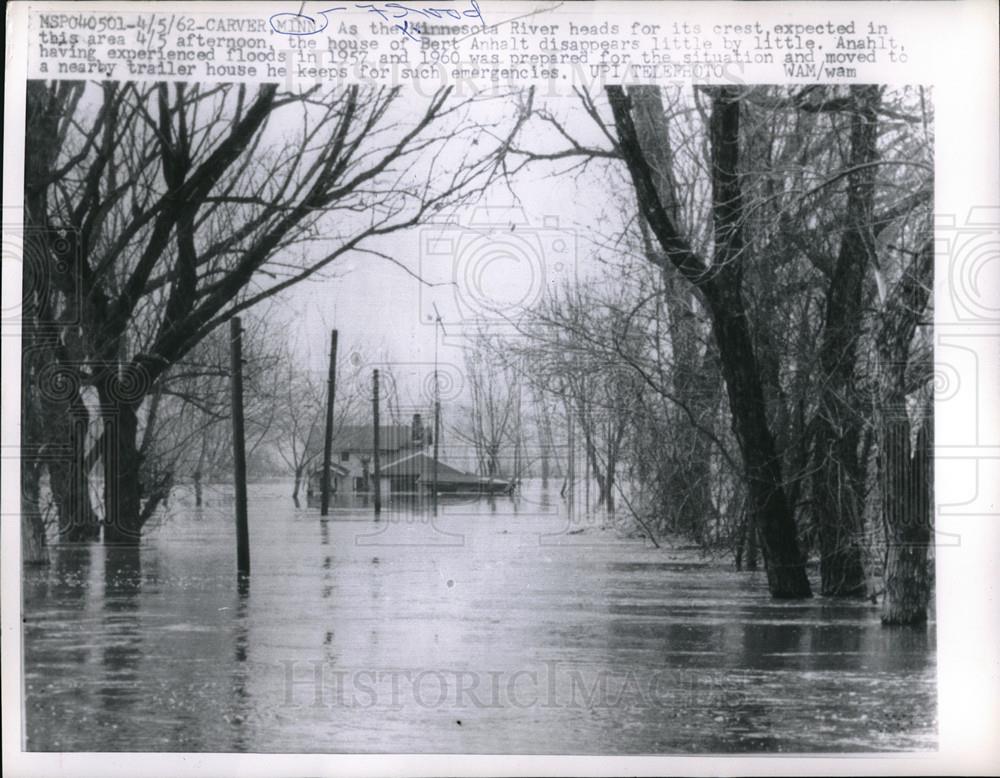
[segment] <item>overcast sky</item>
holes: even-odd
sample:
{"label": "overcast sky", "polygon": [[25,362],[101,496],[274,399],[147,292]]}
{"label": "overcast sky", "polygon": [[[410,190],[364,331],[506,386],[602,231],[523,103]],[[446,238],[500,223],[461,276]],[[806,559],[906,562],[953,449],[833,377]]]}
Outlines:
{"label": "overcast sky", "polygon": [[[597,231],[607,232],[608,223],[596,224],[613,211],[604,162],[579,175],[553,175],[552,164],[541,162],[518,173],[510,188],[496,184],[484,197],[437,223],[407,230],[370,245],[396,259],[406,270],[371,254],[355,253],[336,262],[336,278],[304,283],[283,296],[281,309],[290,313],[289,332],[303,358],[319,373],[325,371],[330,328],[337,327],[341,352],[354,352],[373,367],[391,360],[395,376],[413,391],[433,369],[435,341],[435,304],[442,318],[443,332],[438,330],[438,359],[442,373],[461,373],[463,361],[461,344],[480,322],[497,331],[513,333],[513,327],[503,321],[565,278],[591,275],[599,265],[594,258]],[[562,101],[559,110],[578,126],[591,122],[571,98]],[[432,285],[422,284],[411,272]]]}

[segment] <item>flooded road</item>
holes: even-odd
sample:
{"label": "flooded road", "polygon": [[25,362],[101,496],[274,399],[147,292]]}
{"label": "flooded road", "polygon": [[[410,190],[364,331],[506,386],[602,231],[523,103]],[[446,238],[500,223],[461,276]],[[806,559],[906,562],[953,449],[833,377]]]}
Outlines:
{"label": "flooded road", "polygon": [[26,747],[30,750],[148,751],[574,753],[834,752],[935,749],[936,742],[935,629],[883,629],[875,605],[824,600],[776,603],[768,597],[762,573],[736,573],[727,561],[705,561],[693,551],[656,547],[599,521],[570,522],[559,510],[557,484],[550,495],[533,486],[522,500],[442,504],[438,518],[391,504],[377,524],[364,506],[338,506],[325,521],[315,509],[294,510],[285,483],[250,486],[251,584],[242,592],[236,583],[233,509],[220,491],[204,509],[175,498],[168,518],[149,530],[139,551],[107,550],[101,546],[53,549],[51,566],[25,573]]}

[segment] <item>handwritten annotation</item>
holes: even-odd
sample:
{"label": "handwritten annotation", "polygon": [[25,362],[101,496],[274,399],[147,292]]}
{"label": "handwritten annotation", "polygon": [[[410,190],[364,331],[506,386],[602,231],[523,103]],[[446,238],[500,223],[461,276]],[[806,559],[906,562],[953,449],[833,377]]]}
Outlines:
{"label": "handwritten annotation", "polygon": [[[478,19],[483,26],[486,24],[477,0],[468,0],[469,7],[463,10],[456,8],[422,7],[411,7],[399,2],[371,3],[354,3],[354,8],[376,14],[388,22],[395,22],[394,28],[400,30],[406,37],[419,42],[420,29],[415,22],[406,19],[413,14],[421,19]],[[328,14],[348,10],[349,6],[339,6],[325,9],[311,15],[289,12],[283,12],[272,14],[269,19],[272,30],[280,34],[300,36],[317,34],[324,31],[329,25]]]}

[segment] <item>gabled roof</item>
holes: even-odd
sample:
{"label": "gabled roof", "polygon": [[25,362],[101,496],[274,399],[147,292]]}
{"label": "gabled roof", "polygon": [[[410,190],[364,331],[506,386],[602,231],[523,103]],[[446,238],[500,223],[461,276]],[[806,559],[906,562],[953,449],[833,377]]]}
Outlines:
{"label": "gabled roof", "polygon": [[[388,464],[380,470],[380,474],[384,477],[409,477],[418,476],[422,483],[434,481],[435,463],[432,457],[423,452],[416,452]],[[437,480],[442,483],[461,483],[478,484],[483,480],[478,476],[462,472],[439,461],[436,463]]]}
{"label": "gabled roof", "polygon": [[[334,436],[332,449],[336,454],[345,451],[356,453],[372,452],[374,443],[374,429],[372,425],[344,425]],[[413,443],[413,431],[409,425],[379,425],[379,447],[381,451],[397,452],[421,447],[422,443]],[[323,452],[323,425],[314,425],[310,430],[306,448],[308,452]]]}
{"label": "gabled roof", "polygon": [[[344,467],[337,463],[331,462],[330,468],[331,474],[343,477],[348,475],[350,472],[349,468]],[[323,467],[322,461],[319,461],[310,471],[310,475],[321,475]]]}

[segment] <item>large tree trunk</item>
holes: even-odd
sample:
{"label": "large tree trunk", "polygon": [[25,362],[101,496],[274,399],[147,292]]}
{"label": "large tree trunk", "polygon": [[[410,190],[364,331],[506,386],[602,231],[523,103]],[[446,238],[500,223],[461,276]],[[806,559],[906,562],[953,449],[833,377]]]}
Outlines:
{"label": "large tree trunk", "polygon": [[740,104],[737,91],[719,87],[714,94],[710,130],[712,152],[715,249],[711,276],[702,285],[710,311],[731,410],[733,430],[740,445],[747,481],[750,514],[760,536],[771,596],[782,598],[809,597],[811,592],[798,542],[793,512],[785,496],[781,462],[769,424],[761,374],[749,328],[749,322],[741,292],[743,255],[747,250],[742,237],[743,208],[739,178]]}
{"label": "large tree trunk", "polygon": [[21,427],[21,447],[20,492],[22,563],[30,565],[46,564],[48,560],[46,529],[41,511],[41,482],[43,463],[40,454],[43,427],[41,417],[35,397],[30,359],[22,359],[22,375],[25,379],[22,384]]}
{"label": "large tree trunk", "polygon": [[735,566],[738,571],[745,569],[749,571],[756,571],[758,567],[758,553],[756,533],[756,528],[751,525],[745,504],[740,519],[740,532],[736,550]]}
{"label": "large tree trunk", "polygon": [[90,498],[89,467],[87,462],[86,437],[89,424],[89,414],[77,390],[67,403],[46,402],[48,417],[46,435],[50,445],[65,451],[65,456],[57,455],[49,459],[48,466],[50,486],[57,509],[59,539],[64,542],[73,542],[95,540],[100,536],[99,518],[92,506]]}
{"label": "large tree trunk", "polygon": [[863,516],[860,496],[863,484],[857,455],[858,437],[857,422],[849,422],[850,426],[836,438],[824,418],[814,442],[814,459],[816,471],[813,477],[813,512],[817,524],[820,558],[821,593],[828,596],[863,597],[867,596],[867,579],[862,559]]}
{"label": "large tree trunk", "polygon": [[742,237],[743,204],[739,178],[740,116],[739,91],[725,87],[714,88],[710,132],[715,250],[710,264],[696,254],[663,207],[631,116],[631,107],[621,87],[608,86],[607,90],[615,118],[620,150],[630,170],[640,208],[666,257],[704,295],[711,317],[730,406],[733,430],[740,445],[747,485],[749,514],[758,530],[767,569],[769,589],[774,598],[799,598],[812,596],[799,546],[793,514],[785,495],[781,464],[769,425],[760,372],[750,333],[742,292],[742,266],[747,250]]}
{"label": "large tree trunk", "polygon": [[46,138],[46,142],[27,143],[25,154],[25,252],[32,260],[25,262],[22,282],[24,309],[22,348],[22,448],[39,452],[36,460],[26,466],[35,482],[28,488],[36,493],[26,513],[24,545],[34,555],[40,553],[39,544],[44,544],[45,530],[38,512],[37,489],[43,466],[49,472],[49,484],[57,511],[59,539],[65,542],[92,540],[99,536],[99,520],[91,505],[86,451],[89,416],[81,395],[78,365],[84,358],[75,327],[60,335],[61,322],[73,323],[82,317],[79,269],[75,254],[78,247],[76,231],[50,222],[47,197],[51,169],[59,153],[62,137],[58,131],[63,105],[80,98],[83,83],[61,82],[50,91],[39,81],[27,85],[26,132],[32,138]]}
{"label": "large tree trunk", "polygon": [[40,508],[40,490],[39,479],[40,467],[29,458],[23,458],[21,465],[21,538],[22,565],[43,565],[49,562],[45,527]]}
{"label": "large tree trunk", "polygon": [[748,526],[747,538],[746,567],[747,571],[756,571],[758,568],[758,545],[757,532],[755,526]]}
{"label": "large tree trunk", "polygon": [[140,480],[141,460],[137,445],[137,420],[135,402],[115,397],[115,391],[109,391],[106,383],[100,387],[101,401],[106,409],[103,454],[105,489],[105,514],[104,541],[110,544],[137,545],[140,540],[142,521],[141,501],[142,491]]}
{"label": "large tree trunk", "polygon": [[[888,625],[919,625],[926,621],[932,583],[932,569],[928,562],[928,548],[931,541],[933,521],[933,442],[931,437],[933,401],[929,396],[925,405],[923,422],[918,434],[915,451],[911,457],[911,424],[907,408],[908,369],[915,367],[910,361],[910,348],[918,322],[928,302],[933,278],[933,242],[928,240],[906,271],[890,298],[878,336],[880,359],[879,371],[881,418],[879,425],[879,464],[882,475],[882,509],[886,527],[887,561],[884,576],[885,591],[882,610],[882,623]],[[930,364],[917,366],[925,379],[929,379]]]}
{"label": "large tree trunk", "polygon": [[882,446],[883,506],[889,530],[881,620],[886,625],[919,625],[926,622],[932,581],[928,552],[931,539],[933,458],[928,431],[929,421],[925,422],[919,431],[914,454],[910,456],[910,424],[901,408],[901,418],[888,420]]}
{"label": "large tree trunk", "polygon": [[[670,305],[671,341],[674,351],[673,387],[678,400],[687,409],[674,414],[674,446],[678,454],[673,474],[675,500],[672,523],[700,541],[710,519],[715,513],[711,492],[712,469],[711,462],[712,451],[710,442],[703,430],[712,427],[720,393],[720,377],[715,366],[716,349],[710,345],[702,356],[699,352],[703,336],[691,301],[682,306],[677,301]],[[675,286],[682,282],[675,274],[672,282]]]}
{"label": "large tree trunk", "polygon": [[813,513],[818,531],[821,562],[821,591],[823,595],[861,597],[867,595],[867,582],[862,559],[863,512],[860,504],[864,478],[858,452],[862,418],[852,390],[864,305],[864,284],[875,250],[872,234],[875,161],[877,157],[877,124],[878,86],[852,86],[851,145],[849,161],[852,170],[847,177],[847,221],[827,295],[823,334],[819,352],[822,378],[819,407],[815,420],[812,468],[813,476]]}
{"label": "large tree trunk", "polygon": [[44,345],[37,345],[26,353],[22,361],[25,379],[22,385],[22,446],[38,453],[36,476],[40,477],[43,466],[48,472],[50,489],[57,515],[58,537],[61,542],[78,542],[98,539],[100,531],[99,519],[91,504],[87,439],[90,417],[81,395],[80,379],[77,367],[60,365],[62,346],[46,333]]}
{"label": "large tree trunk", "polygon": [[[709,426],[718,397],[718,373],[714,369],[714,350],[710,345],[702,355],[702,344],[706,335],[690,283],[669,263],[660,261],[669,326],[672,368],[670,380],[676,405],[671,414],[673,447],[679,454],[668,469],[664,508],[668,526],[701,542],[707,520],[714,512],[711,496],[711,446],[700,425]],[[651,164],[655,188],[668,215],[679,227],[682,216],[673,173],[673,154],[668,140],[669,128],[659,87],[641,85],[629,88],[640,146]],[[648,229],[642,229],[647,251],[651,256],[656,253],[648,239]]]}
{"label": "large tree trunk", "polygon": [[766,566],[770,593],[777,598],[809,597],[811,593],[804,562],[799,550],[795,522],[784,492],[781,463],[767,420],[765,400],[741,298],[737,290],[731,288],[720,291],[713,287],[710,303],[732,417],[732,427],[740,446],[747,484],[748,511],[751,518],[751,526],[756,528]]}

